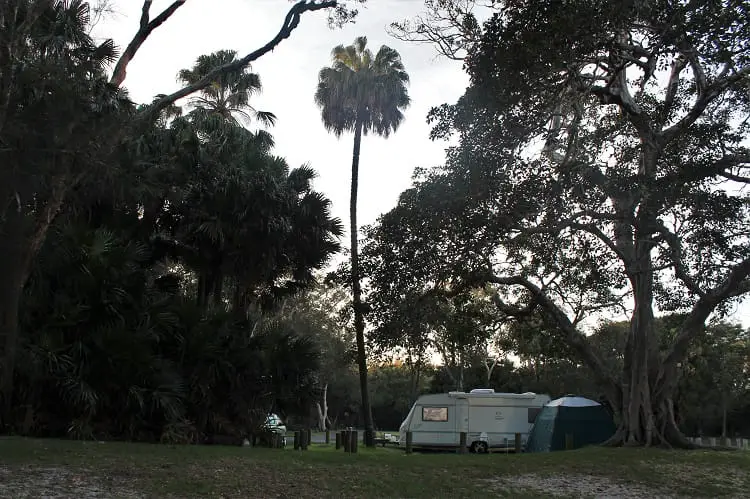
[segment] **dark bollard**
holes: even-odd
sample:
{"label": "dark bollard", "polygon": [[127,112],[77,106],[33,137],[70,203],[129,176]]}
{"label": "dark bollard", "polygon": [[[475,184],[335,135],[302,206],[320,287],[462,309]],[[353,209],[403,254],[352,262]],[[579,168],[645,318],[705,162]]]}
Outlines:
{"label": "dark bollard", "polygon": [[328,445],[330,444],[330,431],[331,430],[327,429],[325,431],[325,444]]}
{"label": "dark bollard", "polygon": [[355,430],[351,432],[350,441],[350,452],[354,454],[358,453],[358,447],[359,437],[358,432]]}
{"label": "dark bollard", "polygon": [[411,454],[413,450],[412,441],[413,443],[413,435],[411,431],[406,432],[406,454]]}
{"label": "dark bollard", "polygon": [[571,434],[566,434],[565,437],[565,449],[568,450],[572,450],[574,446],[573,435]]}
{"label": "dark bollard", "polygon": [[522,451],[522,437],[521,433],[516,433],[515,436],[515,452],[517,453],[521,453]]}
{"label": "dark bollard", "polygon": [[350,438],[350,432],[347,430],[345,430],[341,432],[342,441],[342,445],[344,450],[344,452],[350,452],[350,446],[349,442]]}
{"label": "dark bollard", "polygon": [[294,434],[294,450],[300,450],[301,446],[301,432],[299,431],[295,431]]}
{"label": "dark bollard", "polygon": [[465,432],[460,432],[459,445],[457,450],[459,454],[465,454],[467,449],[467,433]]}
{"label": "dark bollard", "polygon": [[309,442],[307,439],[308,435],[306,431],[302,430],[300,433],[301,450],[306,451],[308,448]]}
{"label": "dark bollard", "polygon": [[336,450],[340,450],[342,443],[342,437],[341,432],[336,432],[335,437],[335,448]]}
{"label": "dark bollard", "polygon": [[305,436],[307,437],[306,440],[307,444],[310,445],[312,441],[312,433],[311,428],[308,427],[306,431],[307,435]]}

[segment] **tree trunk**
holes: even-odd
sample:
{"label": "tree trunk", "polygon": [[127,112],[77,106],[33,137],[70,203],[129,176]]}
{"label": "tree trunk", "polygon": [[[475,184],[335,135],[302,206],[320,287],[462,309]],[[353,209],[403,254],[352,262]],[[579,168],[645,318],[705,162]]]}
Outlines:
{"label": "tree trunk", "polygon": [[[624,355],[621,395],[621,401],[609,400],[619,418],[619,427],[616,434],[607,444],[633,446],[659,446],[689,448],[693,445],[686,439],[677,426],[674,415],[673,390],[655,392],[661,365],[657,343],[654,334],[653,289],[653,271],[651,257],[651,244],[642,234],[636,238],[637,242],[635,249],[636,260],[629,267],[628,272],[634,298],[634,308]],[[676,382],[668,385],[675,386]]]}
{"label": "tree trunk", "polygon": [[486,377],[486,387],[490,387],[493,372],[498,363],[498,357],[495,357],[490,365],[489,365],[485,359]]}
{"label": "tree trunk", "polygon": [[362,307],[358,247],[357,204],[359,160],[362,134],[362,123],[358,122],[355,126],[354,145],[352,163],[350,209],[351,259],[351,273],[355,329],[357,349],[357,358],[360,382],[362,409],[364,413],[365,427],[365,446],[374,448],[374,429],[368,387],[368,381],[367,360],[365,348],[364,333],[365,326]]}
{"label": "tree trunk", "polygon": [[650,366],[649,367],[650,352],[653,347],[653,280],[649,254],[644,254],[637,263],[637,269],[631,273],[630,279],[634,294],[635,306],[631,320],[629,335],[626,344],[623,369],[623,402],[621,428],[623,432],[623,443],[630,445],[650,445],[654,440],[656,429],[649,376]]}
{"label": "tree trunk", "polygon": [[722,429],[721,436],[724,443],[727,436],[727,412],[728,398],[726,394],[722,394]]}
{"label": "tree trunk", "polygon": [[319,426],[321,431],[325,431],[327,428],[327,422],[329,421],[328,414],[327,393],[327,389],[328,385],[325,383],[323,391],[321,402],[316,402],[318,416],[319,420]]}

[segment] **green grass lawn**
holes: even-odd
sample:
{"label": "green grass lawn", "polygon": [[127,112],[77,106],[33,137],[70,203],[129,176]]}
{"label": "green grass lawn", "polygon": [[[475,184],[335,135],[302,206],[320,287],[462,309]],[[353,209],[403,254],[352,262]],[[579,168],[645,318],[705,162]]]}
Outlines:
{"label": "green grass lawn", "polygon": [[397,449],[361,449],[357,455],[351,455],[323,446],[313,446],[307,451],[258,449],[212,446],[177,446],[0,438],[0,497],[142,497],[369,497],[408,498],[430,497],[617,497],[747,497],[750,493],[750,452],[682,451],[595,448],[545,454],[500,454],[484,455],[422,454],[405,455]]}

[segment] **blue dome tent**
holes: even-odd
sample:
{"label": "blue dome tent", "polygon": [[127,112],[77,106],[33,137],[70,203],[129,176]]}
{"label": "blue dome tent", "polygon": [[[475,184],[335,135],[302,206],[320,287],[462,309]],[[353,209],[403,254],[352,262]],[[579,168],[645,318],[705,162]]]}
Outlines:
{"label": "blue dome tent", "polygon": [[566,434],[572,441],[572,448],[579,448],[584,446],[601,444],[615,434],[616,427],[611,414],[603,405],[595,401],[581,397],[573,396],[566,396],[550,402],[544,406],[538,415],[529,436],[526,447],[526,452],[545,452],[561,450],[566,450]]}

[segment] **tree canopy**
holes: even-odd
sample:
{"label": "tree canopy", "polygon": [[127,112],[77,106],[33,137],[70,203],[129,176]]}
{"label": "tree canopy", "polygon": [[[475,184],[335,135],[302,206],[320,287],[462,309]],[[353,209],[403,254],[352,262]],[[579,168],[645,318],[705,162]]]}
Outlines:
{"label": "tree canopy", "polygon": [[[2,342],[2,430],[34,435],[197,442],[221,433],[239,439],[259,434],[270,410],[286,415],[309,413],[319,390],[322,342],[280,311],[281,300],[315,284],[315,275],[340,248],[341,222],[330,214],[330,200],[312,187],[316,172],[309,164],[293,168],[273,150],[273,138],[267,130],[249,131],[249,119],[264,126],[273,123],[273,114],[252,109],[251,97],[261,89],[259,76],[247,70],[248,63],[265,51],[240,59],[230,50],[201,56],[193,67],[180,72],[184,95],[195,94],[184,110],[174,106],[175,97],[158,97],[155,104],[135,105],[122,87],[125,68],[143,39],[118,57],[111,39],[96,45],[88,34],[92,17],[87,1],[15,1],[0,6],[4,47],[0,59],[0,138],[3,211],[0,222],[3,280],[0,289],[0,330]],[[294,5],[278,43],[297,25],[302,12],[335,6],[335,2],[300,2]],[[185,2],[177,2],[151,21],[147,0],[137,36],[147,36]],[[115,75],[107,71],[117,60]]]}
{"label": "tree canopy", "polygon": [[[614,443],[686,445],[675,425],[672,400],[681,366],[690,347],[703,333],[705,320],[726,310],[750,289],[750,256],[748,244],[748,197],[742,187],[747,181],[748,156],[746,147],[748,26],[745,10],[739,2],[725,1],[698,5],[693,2],[661,1],[614,3],[539,1],[499,2],[464,61],[472,83],[457,104],[438,107],[431,114],[434,138],[457,134],[461,144],[449,150],[446,167],[417,175],[414,187],[403,193],[398,206],[380,220],[376,232],[389,263],[404,271],[392,284],[405,283],[398,291],[456,293],[479,286],[490,291],[499,316],[520,317],[538,313],[593,371],[622,420]],[[623,347],[623,371],[612,374],[583,328],[591,314],[622,314],[630,315],[630,328]],[[654,331],[655,310],[686,313],[671,342],[661,349]]]}

